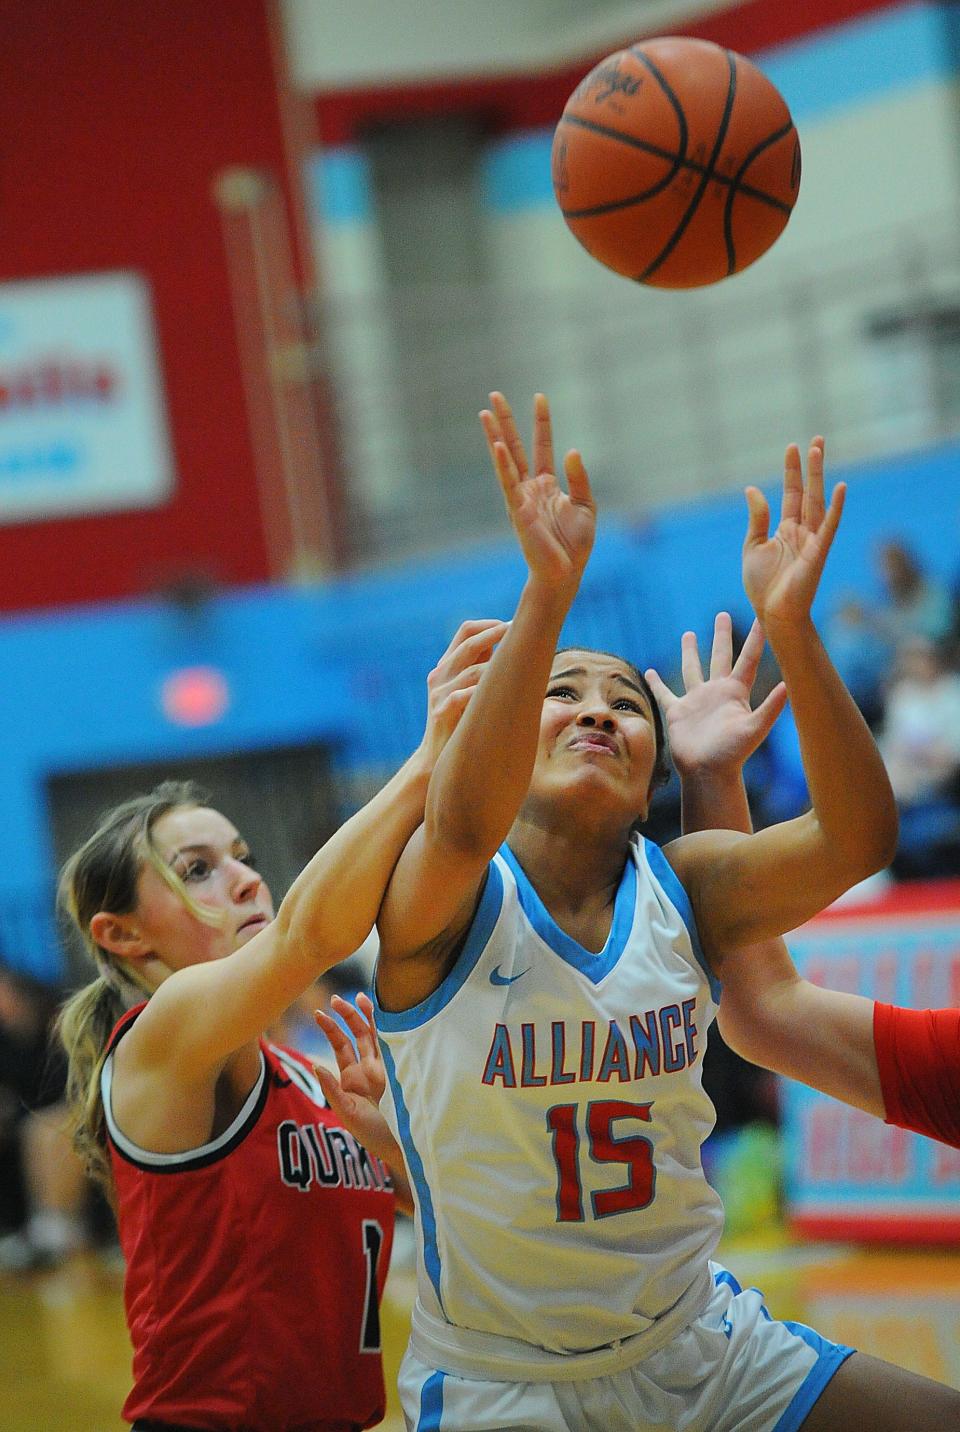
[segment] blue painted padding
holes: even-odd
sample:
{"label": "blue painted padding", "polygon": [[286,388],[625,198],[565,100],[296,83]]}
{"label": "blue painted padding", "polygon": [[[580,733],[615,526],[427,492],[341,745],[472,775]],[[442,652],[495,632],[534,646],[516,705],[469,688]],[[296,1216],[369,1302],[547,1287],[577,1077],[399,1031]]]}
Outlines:
{"label": "blue painted padding", "polygon": [[370,223],[373,217],[373,207],[369,165],[361,149],[353,146],[340,146],[314,152],[307,164],[307,190],[313,214],[323,224],[338,225]]}
{"label": "blue painted padding", "polygon": [[818,117],[838,109],[867,103],[931,81],[952,79],[957,66],[947,41],[945,22],[951,6],[912,3],[863,17],[805,39],[758,55],[754,60],[785,98],[795,121]]}
{"label": "blue painted padding", "polygon": [[[50,773],[257,750],[268,746],[327,743],[339,773],[389,773],[420,741],[426,708],[425,676],[465,617],[510,615],[524,583],[524,564],[507,536],[467,556],[462,552],[412,561],[390,570],[339,579],[310,590],[263,587],[222,593],[194,619],[159,601],[129,601],[51,613],[13,615],[0,621],[0,727],[4,734],[0,770],[4,801],[0,833],[0,946],[5,959],[51,977],[60,958],[51,948],[51,894],[55,879],[43,784]],[[751,614],[740,584],[739,556],[744,530],[743,498],[736,493],[657,511],[640,526],[613,516],[605,518],[580,592],[559,643],[603,648],[670,677],[677,665],[681,632],[692,627],[707,651],[714,614],[726,608],[745,631]],[[851,483],[844,519],[823,576],[814,614],[820,621],[843,594],[852,593],[869,606],[879,598],[876,546],[891,536],[907,542],[928,572],[946,582],[960,577],[956,543],[960,520],[960,444],[873,462],[831,473]],[[196,665],[216,666],[229,686],[233,701],[221,720],[198,729],[175,728],[164,716],[159,697],[163,681],[173,670]],[[764,488],[778,511],[776,484]]]}
{"label": "blue painted padding", "polygon": [[509,213],[552,204],[554,200],[551,171],[552,128],[540,128],[516,134],[491,144],[485,155],[481,171],[482,195],[486,208],[499,213]]}

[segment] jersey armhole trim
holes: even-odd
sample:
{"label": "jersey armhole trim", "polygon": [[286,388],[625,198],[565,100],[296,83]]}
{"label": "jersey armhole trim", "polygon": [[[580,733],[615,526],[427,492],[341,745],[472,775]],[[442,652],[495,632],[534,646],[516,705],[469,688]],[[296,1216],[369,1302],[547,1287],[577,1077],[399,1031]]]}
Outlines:
{"label": "jersey armhole trim", "polygon": [[708,982],[714,1003],[719,1006],[722,992],[722,985],[713,972],[702,948],[692,906],[686,891],[660,847],[643,836],[643,847],[649,868],[680,916],[688,931],[694,956]]}
{"label": "jersey armhole trim", "polygon": [[376,990],[376,973],[373,978],[371,995],[375,1010],[375,1020],[377,1027],[387,1033],[410,1030],[424,1024],[446,1007],[466,982],[482,955],[495,927],[501,911],[503,898],[503,878],[495,860],[488,865],[483,890],[465,941],[457,960],[441,983],[426,1000],[406,1010],[393,1012],[384,1010],[378,1000]]}
{"label": "jersey armhole trim", "polygon": [[109,1140],[119,1155],[134,1166],[155,1173],[176,1173],[205,1167],[225,1157],[243,1140],[256,1123],[266,1101],[270,1085],[269,1073],[265,1057],[261,1049],[259,1076],[237,1115],[219,1136],[195,1149],[176,1153],[159,1153],[143,1149],[122,1133],[113,1118],[111,1100],[114,1050],[109,1053],[101,1072],[101,1093]]}

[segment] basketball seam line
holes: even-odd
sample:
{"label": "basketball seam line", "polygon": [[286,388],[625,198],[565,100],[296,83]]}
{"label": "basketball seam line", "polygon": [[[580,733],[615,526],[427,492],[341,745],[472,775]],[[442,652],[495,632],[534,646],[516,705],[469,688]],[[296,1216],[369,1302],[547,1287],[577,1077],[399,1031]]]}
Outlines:
{"label": "basketball seam line", "polygon": [[[676,94],[663,73],[638,47],[631,47],[628,53],[645,66],[655,80],[674,111],[678,127],[677,153],[665,154],[672,162],[671,167],[665,176],[640,194],[632,197],[625,206],[622,201],[614,205],[598,206],[594,209],[568,212],[561,209],[566,217],[587,217],[651,199],[668,187],[685,161],[689,135],[685,112]],[[602,127],[591,125],[589,121],[577,121],[585,128],[603,133]]]}
{"label": "basketball seam line", "polygon": [[[789,215],[793,211],[790,206],[759,188],[719,172],[709,173],[709,166],[687,157],[681,157],[669,151],[606,126],[575,116],[564,116],[560,123],[571,124],[625,143],[657,157],[672,161],[673,165],[669,178],[673,178],[679,168],[692,170],[749,197],[756,199]],[[576,210],[560,208],[565,219],[573,219],[595,217],[640,203],[657,191],[659,184],[654,189],[606,204]],[[771,138],[771,142],[784,136],[794,127],[790,120],[786,127]]]}
{"label": "basketball seam line", "polygon": [[706,172],[702,176],[697,190],[680,222],[658,256],[637,276],[636,281],[642,283],[656,271],[676,248],[696,210],[710,180],[728,128],[735,98],[737,85],[736,63],[730,51],[726,51],[728,67],[728,90],[725,105]]}
{"label": "basketball seam line", "polygon": [[679,161],[686,161],[689,132],[685,111],[678,97],[666,77],[656,64],[636,45],[628,51],[650,71],[673,108],[677,119],[679,132],[678,137]]}
{"label": "basketball seam line", "polygon": [[725,204],[724,223],[724,233],[728,255],[728,276],[733,272],[736,259],[732,227],[733,203],[738,193],[744,192],[744,187],[740,183],[741,176],[763,150],[787,136],[793,128],[791,119],[782,128],[757,144],[744,160],[733,179]]}

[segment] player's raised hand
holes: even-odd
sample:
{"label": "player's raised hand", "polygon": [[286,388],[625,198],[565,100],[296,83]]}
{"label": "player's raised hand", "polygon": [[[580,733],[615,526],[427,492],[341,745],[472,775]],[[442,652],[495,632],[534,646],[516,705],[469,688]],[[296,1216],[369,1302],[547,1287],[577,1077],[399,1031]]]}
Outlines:
{"label": "player's raised hand", "polygon": [[353,1037],[352,1041],[340,1024],[324,1011],[316,1009],[314,1017],[330,1043],[337,1062],[339,1077],[323,1065],[314,1064],[314,1070],[328,1103],[346,1128],[369,1150],[388,1161],[395,1157],[395,1142],[378,1107],[387,1081],[373,1018],[373,1006],[368,996],[360,992],[355,1005],[335,994],[330,1000],[331,1007],[347,1025]]}
{"label": "player's raised hand", "polygon": [[328,1039],[337,1061],[340,1078],[322,1065],[317,1065],[317,1075],[331,1108],[342,1117],[348,1114],[352,1117],[360,1104],[369,1103],[377,1108],[387,1086],[387,1077],[374,1023],[374,1006],[367,994],[358,994],[356,1005],[336,994],[331,998],[330,1005],[351,1032],[353,1038],[324,1010],[314,1010],[314,1017]]}
{"label": "player's raised hand", "polygon": [[421,749],[427,756],[431,769],[460,719],[496,646],[509,627],[509,623],[496,619],[477,619],[463,622],[427,679],[428,695],[428,713]]}
{"label": "player's raised hand", "polygon": [[751,708],[750,697],[765,642],[760,624],[755,621],[734,665],[732,654],[732,624],[729,615],[723,611],[716,616],[708,678],[704,677],[695,633],[685,632],[681,643],[683,695],[676,695],[652,668],[644,673],[664,713],[672,759],[680,776],[697,773],[739,771],[750,755],[760,746],[786,704],[786,688],[781,681],[755,710]]}
{"label": "player's raised hand", "polygon": [[808,449],[806,482],[798,446],[791,443],[786,450],[781,518],[775,533],[769,535],[770,514],[767,500],[756,486],[745,489],[750,519],[743,551],[743,577],[745,589],[759,619],[768,629],[771,623],[804,619],[809,613],[829,549],[838,528],[847,485],[838,483],[827,508],[824,501],[824,439],[816,436]]}
{"label": "player's raised hand", "polygon": [[571,449],[563,460],[568,491],[561,487],[555,472],[550,414],[546,396],[537,393],[534,402],[533,465],[529,465],[509,403],[499,391],[490,394],[491,406],[479,414],[510,518],[532,575],[553,587],[576,586],[592,549],[596,526],[596,507],[580,453]]}

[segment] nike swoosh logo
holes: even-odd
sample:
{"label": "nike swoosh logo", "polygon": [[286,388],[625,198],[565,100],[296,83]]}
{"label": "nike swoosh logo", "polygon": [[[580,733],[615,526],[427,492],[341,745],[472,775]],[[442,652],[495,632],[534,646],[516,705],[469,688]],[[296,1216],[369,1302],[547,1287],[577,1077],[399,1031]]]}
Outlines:
{"label": "nike swoosh logo", "polygon": [[489,977],[491,984],[498,986],[508,986],[524,976],[529,971],[529,968],[513,976],[505,976],[500,973],[500,966],[498,965],[491,973]]}

